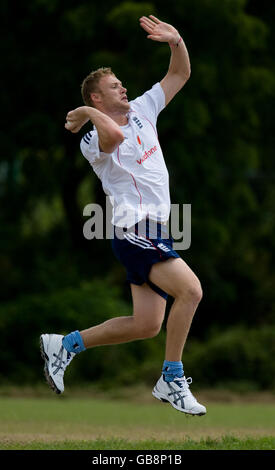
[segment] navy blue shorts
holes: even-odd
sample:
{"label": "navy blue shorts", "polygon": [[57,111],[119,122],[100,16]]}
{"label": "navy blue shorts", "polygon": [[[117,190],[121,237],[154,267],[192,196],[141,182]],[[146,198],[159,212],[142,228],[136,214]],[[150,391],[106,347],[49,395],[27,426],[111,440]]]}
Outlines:
{"label": "navy blue shorts", "polygon": [[164,261],[170,258],[180,258],[177,252],[173,250],[173,238],[169,236],[166,227],[162,224],[145,219],[132,227],[127,229],[115,227],[114,236],[112,240],[112,248],[116,257],[125,267],[127,271],[127,281],[133,284],[140,285],[147,283],[151,288],[165,299],[167,299],[168,294],[151,282],[148,278],[152,265],[158,262]]}

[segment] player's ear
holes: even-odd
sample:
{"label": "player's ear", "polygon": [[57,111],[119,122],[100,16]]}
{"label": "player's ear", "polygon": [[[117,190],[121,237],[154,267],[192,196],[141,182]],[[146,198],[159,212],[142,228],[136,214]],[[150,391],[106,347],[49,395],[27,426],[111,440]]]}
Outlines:
{"label": "player's ear", "polygon": [[90,94],[91,101],[95,104],[101,102],[101,98],[100,93],[94,93],[96,92]]}

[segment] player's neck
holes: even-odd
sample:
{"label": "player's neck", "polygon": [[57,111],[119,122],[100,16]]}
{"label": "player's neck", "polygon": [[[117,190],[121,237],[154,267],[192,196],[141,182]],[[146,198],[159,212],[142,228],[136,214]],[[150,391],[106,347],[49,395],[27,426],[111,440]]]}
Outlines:
{"label": "player's neck", "polygon": [[123,126],[128,124],[128,120],[127,113],[108,113],[109,117],[111,117],[119,126]]}
{"label": "player's neck", "polygon": [[105,114],[115,121],[119,126],[123,126],[128,124],[128,118],[127,113],[128,115],[128,109],[122,109],[118,110],[112,109],[107,109],[104,107],[102,107],[98,106],[97,109]]}

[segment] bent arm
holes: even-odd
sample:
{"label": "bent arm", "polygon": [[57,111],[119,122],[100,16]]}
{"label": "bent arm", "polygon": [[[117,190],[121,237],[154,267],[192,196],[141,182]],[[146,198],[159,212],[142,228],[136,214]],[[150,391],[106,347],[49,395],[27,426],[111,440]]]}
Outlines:
{"label": "bent arm", "polygon": [[182,38],[178,33],[178,38],[175,39],[176,43],[169,43],[171,50],[171,56],[170,61],[169,68],[167,73],[160,83],[162,87],[165,94],[165,99],[166,105],[172,100],[174,96],[178,93],[188,80],[191,74],[191,68],[188,51]]}
{"label": "bent arm", "polygon": [[65,126],[66,129],[74,133],[78,132],[82,127],[85,124],[90,120],[95,126],[97,130],[98,134],[99,144],[100,150],[106,153],[112,153],[120,144],[124,140],[124,136],[122,131],[116,122],[108,116],[95,108],[87,106],[82,106],[71,111],[67,114]]}
{"label": "bent arm", "polygon": [[184,42],[179,33],[172,25],[163,22],[151,14],[149,18],[144,16],[140,19],[140,25],[149,35],[146,37],[154,41],[166,42],[170,45],[171,53],[169,68],[167,73],[160,83],[165,94],[165,104],[167,105],[181,88],[182,88],[189,78],[191,73],[191,67],[188,52]]}

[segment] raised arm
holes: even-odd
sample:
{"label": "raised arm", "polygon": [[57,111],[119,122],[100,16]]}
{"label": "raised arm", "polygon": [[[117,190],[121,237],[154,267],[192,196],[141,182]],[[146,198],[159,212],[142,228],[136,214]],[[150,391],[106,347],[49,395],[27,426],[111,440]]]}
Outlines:
{"label": "raised arm", "polygon": [[97,130],[98,134],[99,144],[100,150],[106,153],[112,153],[124,139],[123,133],[118,125],[115,121],[105,114],[95,108],[87,106],[81,106],[71,111],[67,114],[66,119],[65,128],[76,134],[82,127],[85,124],[90,120],[95,126]]}
{"label": "raised arm", "polygon": [[162,42],[166,42],[170,45],[171,51],[171,57],[168,71],[164,78],[160,82],[161,85],[165,94],[165,101],[166,106],[185,84],[189,78],[191,73],[191,69],[188,52],[184,42],[178,31],[171,25],[163,22],[151,14],[148,18],[144,16],[140,18],[140,26],[148,33],[149,33],[147,37],[152,40]]}

